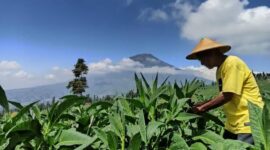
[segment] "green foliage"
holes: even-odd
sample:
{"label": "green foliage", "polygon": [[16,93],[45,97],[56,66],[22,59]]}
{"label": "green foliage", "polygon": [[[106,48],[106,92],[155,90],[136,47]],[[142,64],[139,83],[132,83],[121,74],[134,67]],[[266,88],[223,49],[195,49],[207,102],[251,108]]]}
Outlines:
{"label": "green foliage", "polygon": [[252,134],[254,138],[255,143],[255,147],[258,149],[265,150],[270,150],[270,97],[268,96],[263,98],[265,99],[264,100],[265,104],[262,110],[258,105],[256,105],[251,102],[248,103],[250,116],[251,126]]}
{"label": "green foliage", "polygon": [[7,98],[5,93],[1,85],[0,87],[0,104],[4,109],[6,112],[9,112],[9,107]]}
{"label": "green foliage", "polygon": [[63,130],[59,139],[59,143],[54,147],[58,148],[62,146],[66,146],[81,145],[74,150],[82,150],[95,141],[95,138],[92,138],[86,135],[76,131],[75,129],[69,129],[67,130]]}
{"label": "green foliage", "polygon": [[82,95],[83,92],[85,92],[85,88],[88,88],[86,76],[85,78],[84,74],[85,76],[88,72],[88,67],[85,63],[84,59],[80,58],[76,61],[78,62],[74,65],[76,67],[72,70],[75,77],[76,78],[68,83],[67,88],[70,89],[71,87],[71,90],[73,93],[74,94]]}
{"label": "green foliage", "polygon": [[[166,79],[159,84],[158,73],[153,82],[149,83],[144,76],[135,74],[136,92],[131,92],[125,96],[117,97],[111,97],[110,100],[97,101],[91,104],[86,103],[87,97],[74,95],[67,95],[55,102],[47,109],[40,109],[36,102],[23,106],[19,103],[11,101],[1,101],[1,106],[8,107],[5,103],[10,103],[15,106],[18,111],[15,115],[10,113],[4,108],[5,112],[0,120],[0,149],[32,149],[36,150],[51,149],[82,149],[141,150],[159,149],[164,150],[176,150],[180,149],[189,150],[200,150],[213,149],[211,150],[249,149],[256,148],[251,145],[239,141],[223,139],[221,135],[223,131],[223,123],[221,120],[222,116],[219,110],[217,110],[202,114],[194,114],[190,111],[193,104],[207,99],[209,93],[204,94],[202,89],[209,88],[201,81],[195,79],[189,82],[169,84]],[[250,104],[251,114],[251,121],[256,122],[254,136],[257,149],[263,148],[267,150],[269,141],[269,102],[267,102],[263,110]],[[74,72],[78,73],[78,69]]]}

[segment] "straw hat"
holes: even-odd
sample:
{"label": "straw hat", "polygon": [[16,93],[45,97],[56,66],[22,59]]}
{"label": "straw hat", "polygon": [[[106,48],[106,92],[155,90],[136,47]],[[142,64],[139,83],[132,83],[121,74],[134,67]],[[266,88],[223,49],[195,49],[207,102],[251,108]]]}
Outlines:
{"label": "straw hat", "polygon": [[208,38],[203,38],[196,46],[188,56],[186,56],[186,59],[197,59],[197,54],[203,52],[211,50],[218,50],[223,53],[224,53],[230,50],[231,48],[232,47],[228,45],[224,45],[212,40]]}

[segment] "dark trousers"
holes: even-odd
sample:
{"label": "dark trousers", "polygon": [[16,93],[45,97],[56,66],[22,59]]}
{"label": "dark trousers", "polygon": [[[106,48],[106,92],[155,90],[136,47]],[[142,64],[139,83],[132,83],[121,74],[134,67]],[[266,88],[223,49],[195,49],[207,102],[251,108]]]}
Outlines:
{"label": "dark trousers", "polygon": [[225,131],[223,135],[224,140],[225,139],[229,139],[238,140],[251,144],[255,145],[254,144],[254,141],[252,135],[253,134],[247,133],[234,134],[226,130]]}

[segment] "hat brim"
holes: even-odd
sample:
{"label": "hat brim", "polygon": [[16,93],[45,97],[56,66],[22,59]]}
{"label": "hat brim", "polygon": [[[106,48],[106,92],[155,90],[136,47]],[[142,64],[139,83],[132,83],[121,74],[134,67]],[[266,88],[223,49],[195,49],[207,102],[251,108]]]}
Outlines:
{"label": "hat brim", "polygon": [[201,50],[197,52],[194,52],[186,56],[186,59],[190,60],[194,60],[198,59],[197,54],[201,53],[202,52],[213,50],[218,49],[221,53],[225,53],[229,51],[231,48],[231,46],[229,45],[223,45],[221,46],[213,47],[206,49]]}

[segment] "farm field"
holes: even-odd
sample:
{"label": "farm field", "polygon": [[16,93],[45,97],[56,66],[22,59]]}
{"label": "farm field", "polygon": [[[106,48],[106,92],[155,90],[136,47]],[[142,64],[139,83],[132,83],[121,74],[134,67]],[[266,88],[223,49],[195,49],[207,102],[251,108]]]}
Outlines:
{"label": "farm field", "polygon": [[[187,81],[179,85],[175,83],[173,84],[162,81],[158,81],[158,75],[153,82],[147,82],[142,74],[135,77],[137,92],[113,98],[113,100],[104,100],[90,103],[85,96],[68,95],[55,102],[48,108],[43,109],[39,108],[38,102],[34,102],[26,106],[7,100],[2,87],[0,93],[0,104],[4,108],[4,112],[1,116],[0,121],[0,149],[11,149],[22,150],[26,149],[45,150],[51,149],[76,150],[88,149],[135,150],[143,149],[148,150],[156,149],[161,150],[177,150],[181,149],[192,150],[208,150],[206,149],[221,150],[261,149],[270,150],[270,92],[270,85],[269,80],[259,80],[258,82],[263,94],[265,103],[265,107],[262,109],[251,103],[249,105],[251,120],[251,126],[256,145],[251,145],[235,140],[226,140],[221,137],[224,131],[223,125],[224,116],[220,108],[203,114],[196,114],[192,113],[191,108],[195,103],[209,99],[218,93],[217,89],[215,85],[206,85],[201,81],[197,80]],[[9,105],[15,106],[17,111],[11,111]]]}
{"label": "farm field", "polygon": [[0,0],[0,150],[270,150],[270,66],[270,27],[270,0],[80,0]]}

